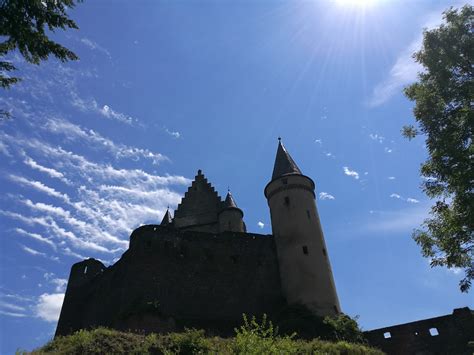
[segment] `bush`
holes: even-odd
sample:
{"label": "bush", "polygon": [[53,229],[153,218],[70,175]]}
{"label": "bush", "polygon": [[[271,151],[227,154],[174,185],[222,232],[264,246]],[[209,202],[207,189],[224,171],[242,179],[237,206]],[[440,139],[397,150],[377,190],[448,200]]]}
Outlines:
{"label": "bush", "polygon": [[333,341],[345,341],[355,343],[367,343],[357,323],[357,318],[353,319],[345,314],[340,314],[334,317],[322,317],[318,316],[313,313],[303,305],[294,305],[284,308],[276,318],[276,321],[282,333],[287,334],[297,333],[298,338],[309,339],[320,338],[318,339]]}

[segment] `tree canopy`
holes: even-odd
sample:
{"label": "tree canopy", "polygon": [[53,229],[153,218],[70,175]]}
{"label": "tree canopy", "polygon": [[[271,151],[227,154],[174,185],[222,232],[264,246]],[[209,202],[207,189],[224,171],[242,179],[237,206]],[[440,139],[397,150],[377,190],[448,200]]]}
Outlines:
{"label": "tree canopy", "polygon": [[415,60],[425,68],[418,76],[418,81],[404,89],[406,96],[416,104],[413,111],[416,121],[416,125],[405,126],[402,131],[407,138],[411,139],[420,134],[424,136],[429,158],[421,165],[422,187],[427,196],[436,201],[430,212],[430,218],[426,219],[420,228],[414,231],[413,238],[421,248],[423,256],[429,258],[432,266],[442,266],[462,269],[465,274],[460,283],[460,289],[463,293],[468,291],[474,278],[474,148],[473,141],[474,119],[474,78],[474,8],[468,4],[459,9],[450,8],[443,13],[444,22],[438,28],[424,31],[422,48],[414,54]]}
{"label": "tree canopy", "polygon": [[[28,63],[38,64],[52,55],[62,61],[77,60],[77,55],[68,49],[50,39],[48,35],[58,28],[65,29],[69,28],[78,29],[76,23],[68,17],[67,9],[75,6],[77,2],[82,2],[82,0],[0,0],[0,34],[2,42],[0,42],[0,87],[6,89],[21,80],[17,77],[8,75],[8,73],[17,69],[12,62],[5,59],[6,54],[17,49]],[[0,109],[0,117],[9,117],[9,112]]]}

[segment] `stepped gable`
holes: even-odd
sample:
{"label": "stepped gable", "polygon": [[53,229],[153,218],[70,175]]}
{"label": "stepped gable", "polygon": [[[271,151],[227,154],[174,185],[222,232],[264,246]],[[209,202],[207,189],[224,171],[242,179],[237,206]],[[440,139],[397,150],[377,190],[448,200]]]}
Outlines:
{"label": "stepped gable", "polygon": [[275,161],[274,168],[272,176],[272,181],[284,175],[293,174],[297,174],[302,175],[301,171],[288,152],[282,143],[280,137]]}
{"label": "stepped gable", "polygon": [[177,228],[185,228],[195,226],[217,224],[218,222],[218,213],[221,209],[223,205],[221,198],[202,173],[202,171],[198,169],[198,173],[182,199],[175,212],[174,217],[174,226]]}

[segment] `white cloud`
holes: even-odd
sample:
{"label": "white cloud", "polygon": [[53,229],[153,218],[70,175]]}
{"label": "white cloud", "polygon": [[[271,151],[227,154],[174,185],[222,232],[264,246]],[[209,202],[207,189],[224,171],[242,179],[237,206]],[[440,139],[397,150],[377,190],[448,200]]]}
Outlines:
{"label": "white cloud", "polygon": [[60,180],[67,184],[70,184],[70,180],[69,182],[65,177],[64,174],[52,168],[49,168],[39,164],[36,161],[29,157],[25,157],[24,163],[33,169],[35,169],[48,175],[53,178],[59,179]]}
{"label": "white cloud", "polygon": [[80,41],[91,50],[96,50],[103,53],[104,54],[111,59],[111,55],[109,51],[95,42],[87,38],[82,38]]}
{"label": "white cloud", "polygon": [[147,149],[138,148],[116,143],[91,129],[86,130],[75,124],[61,119],[48,119],[44,127],[47,130],[52,133],[63,135],[67,139],[73,141],[84,141],[90,144],[97,145],[113,154],[117,158],[128,158],[136,160],[143,159],[149,159],[155,164],[159,164],[160,162],[169,160],[167,157],[159,153],[153,152]]}
{"label": "white cloud", "polygon": [[313,142],[320,144],[318,145],[322,145],[323,144],[321,139],[315,139],[315,141]]}
{"label": "white cloud", "polygon": [[376,133],[375,134],[371,133],[370,135],[369,133],[369,136],[371,139],[376,141],[380,143],[384,143],[383,142],[385,139],[386,138]]}
{"label": "white cloud", "polygon": [[396,94],[401,92],[403,87],[413,82],[417,79],[417,74],[422,71],[422,66],[414,61],[412,57],[413,53],[419,50],[422,44],[422,28],[431,29],[438,26],[442,21],[442,9],[437,10],[432,12],[425,17],[425,23],[414,33],[419,33],[418,34],[407,47],[400,52],[387,77],[383,81],[376,85],[368,102],[369,107],[375,107],[383,104]]}
{"label": "white cloud", "polygon": [[38,251],[36,250],[23,245],[21,245],[22,249],[26,252],[32,255],[37,256],[39,255],[42,256],[46,257],[46,254]]}
{"label": "white cloud", "polygon": [[384,150],[386,153],[391,153],[393,150],[391,148],[385,147]]}
{"label": "white cloud", "polygon": [[104,105],[99,111],[102,115],[108,118],[111,118],[124,123],[129,124],[133,124],[134,119],[131,117],[119,112],[113,110],[110,106],[106,105]]}
{"label": "white cloud", "polygon": [[335,198],[334,196],[326,192],[320,192],[319,195],[319,199],[322,200],[334,200]]}
{"label": "white cloud", "polygon": [[257,224],[257,226],[261,229],[263,229],[265,225],[263,222],[259,221]]}
{"label": "white cloud", "polygon": [[355,180],[359,179],[359,173],[353,170],[351,170],[347,167],[343,167],[344,174],[348,176],[354,177]]}
{"label": "white cloud", "polygon": [[15,230],[18,234],[22,235],[27,236],[36,240],[40,242],[48,245],[55,250],[56,250],[56,245],[48,238],[46,238],[40,235],[40,234],[28,232],[20,228],[15,228]]}
{"label": "white cloud", "polygon": [[389,176],[388,179],[389,180],[394,180],[397,178],[393,176]]}
{"label": "white cloud", "polygon": [[26,311],[25,307],[20,306],[7,302],[0,300],[0,308],[7,309],[11,311],[18,311],[22,312]]}
{"label": "white cloud", "polygon": [[44,320],[48,322],[58,322],[59,316],[64,298],[64,293],[57,293],[49,294],[45,293],[40,295],[34,308],[35,316]]}
{"label": "white cloud", "polygon": [[20,313],[6,311],[0,310],[0,314],[2,315],[14,317],[21,318],[23,317],[27,317],[27,315]]}
{"label": "white cloud", "polygon": [[405,198],[399,194],[393,193],[389,196],[392,198],[400,199],[400,200],[415,204],[420,202],[419,200],[412,198]]}
{"label": "white cloud", "polygon": [[181,136],[180,132],[176,131],[171,131],[167,128],[165,128],[166,133],[177,139],[179,139]]}
{"label": "white cloud", "polygon": [[58,198],[66,202],[69,202],[69,198],[67,194],[63,194],[39,181],[35,181],[19,176],[11,174],[12,175],[9,175],[10,180],[11,180],[21,185],[27,186],[44,193],[50,196]]}

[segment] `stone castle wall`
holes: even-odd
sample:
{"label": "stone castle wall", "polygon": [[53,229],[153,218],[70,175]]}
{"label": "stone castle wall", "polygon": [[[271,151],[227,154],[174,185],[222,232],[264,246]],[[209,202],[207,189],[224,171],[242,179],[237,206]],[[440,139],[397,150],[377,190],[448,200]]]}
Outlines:
{"label": "stone castle wall", "polygon": [[185,326],[193,326],[206,329],[218,329],[220,334],[232,331],[233,327],[241,323],[243,313],[254,315],[277,313],[284,305],[281,289],[274,237],[255,234],[229,232],[218,234],[195,232],[183,232],[170,227],[147,225],[136,229],[131,236],[130,247],[116,264],[107,268],[93,258],[73,265],[56,334],[64,335],[79,329],[97,326],[105,326],[120,329],[133,329],[149,331],[165,331],[178,330]]}
{"label": "stone castle wall", "polygon": [[452,315],[449,315],[412,322],[404,324],[387,327],[365,332],[366,337],[371,345],[379,348],[388,354],[472,354],[474,349],[468,346],[469,341],[474,340],[474,312],[465,306],[465,308],[455,309]]}

